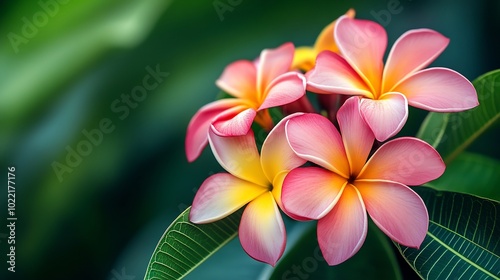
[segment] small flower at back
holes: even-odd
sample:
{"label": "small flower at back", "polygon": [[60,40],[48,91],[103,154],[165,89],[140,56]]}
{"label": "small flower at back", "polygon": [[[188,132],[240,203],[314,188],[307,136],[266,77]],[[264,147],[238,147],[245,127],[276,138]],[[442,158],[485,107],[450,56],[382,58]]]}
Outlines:
{"label": "small flower at back", "polygon": [[242,207],[246,206],[242,216],[239,228],[239,237],[242,247],[252,258],[270,264],[274,266],[283,253],[286,242],[286,236],[284,224],[279,210],[281,206],[281,194],[282,182],[289,171],[303,164],[305,160],[295,155],[288,145],[285,133],[285,124],[288,119],[299,114],[294,114],[284,119],[273,128],[264,142],[259,156],[252,129],[244,136],[222,137],[214,132],[213,126],[209,133],[209,142],[216,158],[221,166],[230,173],[219,173],[211,176],[205,180],[195,196],[190,214],[190,221],[194,223],[209,223],[224,218]]}
{"label": "small flower at back", "polygon": [[387,45],[387,34],[382,26],[372,21],[353,19],[343,15],[337,22],[334,32],[334,38],[341,54],[325,51],[318,55],[315,68],[306,74],[308,85],[307,89],[313,92],[323,94],[334,94],[357,95],[362,97],[360,105],[361,112],[363,117],[379,141],[384,141],[398,133],[404,125],[408,116],[408,104],[415,107],[436,112],[455,112],[470,109],[478,105],[477,94],[472,84],[459,73],[447,68],[438,67],[425,69],[448,45],[449,39],[435,31],[428,29],[419,29],[411,30],[402,35],[394,44],[388,56],[384,67],[383,58]]}
{"label": "small flower at back", "polygon": [[[339,51],[338,47],[334,40],[333,35],[333,31],[336,25],[337,20],[334,20],[323,29],[318,36],[313,47],[304,46],[296,48],[292,66],[293,69],[298,69],[302,70],[306,72],[310,70],[314,67],[317,55],[323,51],[328,50],[333,52],[338,53]],[[355,9],[349,9],[345,15],[353,19],[355,15]]]}
{"label": "small flower at back", "polygon": [[286,212],[305,218],[319,220],[317,226],[317,235],[320,248],[326,261],[331,265],[340,264],[355,254],[363,244],[367,233],[367,212],[378,227],[393,240],[403,245],[411,247],[419,247],[427,233],[429,217],[425,205],[420,197],[406,185],[420,185],[438,177],[444,172],[445,166],[439,154],[428,144],[416,138],[405,137],[392,140],[384,144],[368,159],[374,140],[374,135],[360,115],[360,97],[350,97],[340,109],[337,116],[342,135],[329,120],[317,114],[306,114],[292,118],[288,122],[286,128],[287,137],[290,145],[297,155],[320,167],[300,167],[289,172],[284,181],[282,192],[282,202]]}
{"label": "small flower at back", "polygon": [[273,122],[267,109],[273,107],[279,106],[293,102],[304,95],[306,85],[305,78],[301,73],[289,71],[293,59],[294,47],[293,43],[286,43],[275,49],[267,49],[262,51],[259,58],[254,61],[240,60],[232,63],[226,67],[221,76],[216,82],[218,87],[235,98],[222,99],[210,103],[201,108],[193,117],[188,126],[185,144],[186,156],[190,162],[197,158],[207,143],[208,130],[213,124],[214,132],[221,136],[239,136],[246,135],[254,120],[269,132],[273,128]]}

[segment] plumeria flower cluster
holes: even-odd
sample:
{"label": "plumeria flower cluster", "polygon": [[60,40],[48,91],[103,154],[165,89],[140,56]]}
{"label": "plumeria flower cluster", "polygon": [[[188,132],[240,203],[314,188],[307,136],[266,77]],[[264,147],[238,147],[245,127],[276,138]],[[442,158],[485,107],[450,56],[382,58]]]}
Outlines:
{"label": "plumeria flower cluster", "polygon": [[[378,227],[394,241],[405,246],[418,248],[424,239],[428,228],[429,217],[424,202],[409,186],[418,186],[435,179],[443,174],[445,166],[438,152],[424,141],[411,137],[402,137],[388,140],[400,131],[408,118],[408,105],[435,112],[455,112],[469,109],[478,105],[477,93],[471,83],[460,74],[450,69],[439,67],[425,69],[445,48],[450,40],[437,32],[429,29],[411,30],[403,34],[394,44],[384,65],[383,59],[387,44],[387,35],[383,27],[372,21],[355,19],[353,9],[330,24],[321,32],[314,46],[295,48],[291,42],[274,49],[265,49],[255,61],[241,60],[228,65],[216,83],[219,88],[233,97],[219,100],[202,107],[189,122],[186,139],[186,154],[189,161],[195,161],[208,142],[216,159],[227,172],[212,175],[203,182],[194,199],[189,220],[194,223],[209,223],[223,218],[244,207],[239,229],[239,237],[242,247],[252,258],[273,265],[281,258],[286,244],[286,232],[281,212],[298,221],[317,220],[317,236],[319,245],[325,259],[330,265],[340,264],[355,254],[361,247],[366,237],[369,216]],[[259,125],[268,133],[259,152],[252,127],[253,122]],[[325,109],[323,115],[317,114],[305,90],[317,94],[319,106]],[[275,125],[269,111],[273,107],[279,107],[286,116]]]}

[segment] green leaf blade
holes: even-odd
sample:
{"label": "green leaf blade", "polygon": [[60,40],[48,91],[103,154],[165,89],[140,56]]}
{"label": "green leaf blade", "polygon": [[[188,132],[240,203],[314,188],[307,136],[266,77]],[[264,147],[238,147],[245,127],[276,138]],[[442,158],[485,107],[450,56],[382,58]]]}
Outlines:
{"label": "green leaf blade", "polygon": [[476,79],[473,83],[478,95],[479,105],[473,109],[457,113],[429,113],[416,136],[429,143],[435,147],[441,155],[447,164],[451,162],[475,140],[488,129],[496,124],[500,118],[500,70],[496,70],[485,74]]}
{"label": "green leaf blade", "polygon": [[423,279],[498,279],[500,275],[500,228],[499,217],[500,203],[495,201],[464,194],[438,191],[424,187],[419,187],[414,190],[422,197],[428,208],[430,221],[428,233],[419,250],[397,245],[400,251],[408,262]]}
{"label": "green leaf blade", "polygon": [[221,220],[209,224],[197,225],[189,222],[189,212],[191,208],[188,208],[168,227],[155,249],[148,265],[144,279],[181,279],[227,243],[237,236],[239,222],[242,212],[241,210]]}
{"label": "green leaf blade", "polygon": [[419,130],[416,135],[416,137],[425,141],[431,145],[435,148],[441,143],[443,137],[446,130],[446,127],[449,121],[450,114],[445,113],[438,114],[440,113],[429,113],[423,122]]}
{"label": "green leaf blade", "polygon": [[500,161],[490,157],[474,153],[464,152],[457,157],[454,161],[447,166],[444,175],[435,180],[424,185],[440,190],[459,192],[471,194],[500,201],[500,189],[494,187],[500,180]]}

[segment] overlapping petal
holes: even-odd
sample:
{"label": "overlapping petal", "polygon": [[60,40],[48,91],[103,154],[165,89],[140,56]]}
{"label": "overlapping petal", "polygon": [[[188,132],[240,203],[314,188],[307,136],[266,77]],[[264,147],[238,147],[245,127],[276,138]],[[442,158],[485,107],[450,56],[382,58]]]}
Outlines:
{"label": "overlapping petal", "polygon": [[[314,45],[314,49],[316,52],[316,54],[320,53],[321,51],[328,50],[333,52],[338,53],[339,51],[338,47],[334,39],[334,29],[336,25],[337,20],[335,20],[331,22],[331,23],[324,27],[318,36],[316,40]],[[351,9],[347,12],[349,13],[351,11],[355,11]]]}
{"label": "overlapping petal", "polygon": [[337,118],[339,124],[343,142],[350,167],[350,172],[351,176],[357,176],[365,164],[374,142],[374,136],[370,128],[362,118],[359,107],[360,97],[350,97],[338,111]]}
{"label": "overlapping petal", "polygon": [[445,169],[445,165],[439,153],[431,146],[427,143],[419,139],[410,137],[402,137],[390,141],[381,146],[371,157],[359,175],[358,179],[390,180],[407,185],[420,185],[435,179],[442,175]]}
{"label": "overlapping petal", "polygon": [[294,152],[300,157],[319,165],[336,173],[347,178],[349,177],[349,165],[340,134],[330,121],[324,117],[316,114],[305,114],[290,119],[286,125],[286,132],[289,143]]}
{"label": "overlapping petal", "polygon": [[213,120],[222,113],[231,108],[241,106],[242,101],[237,99],[223,99],[208,104],[201,108],[193,117],[188,125],[185,143],[185,149],[188,161],[191,162],[195,160],[199,155],[208,142],[208,130]]}
{"label": "overlapping petal", "polygon": [[273,182],[278,174],[284,171],[289,171],[304,164],[306,161],[296,155],[290,147],[286,138],[285,125],[289,119],[297,116],[304,115],[301,113],[295,113],[297,114],[290,115],[282,119],[269,133],[262,146],[260,158],[263,171],[270,182]]}
{"label": "overlapping petal", "polygon": [[212,127],[215,133],[221,136],[238,136],[245,135],[249,131],[254,120],[258,112],[252,108],[249,108],[244,105],[240,105],[229,109],[220,114],[212,120]]}
{"label": "overlapping petal", "polygon": [[288,215],[298,220],[304,220],[304,218],[297,216],[285,211],[281,201],[282,185],[285,177],[289,171],[304,164],[306,161],[296,155],[290,147],[286,138],[285,127],[286,122],[291,118],[302,115],[302,113],[297,113],[283,118],[270,132],[262,145],[261,154],[261,165],[264,173],[273,186],[272,193],[277,204]]}
{"label": "overlapping petal", "polygon": [[[319,53],[324,50],[328,50],[339,54],[339,50],[333,36],[335,27],[338,20],[334,20],[334,21],[327,25],[320,33],[315,42],[314,46],[315,52]],[[355,14],[354,10],[352,9],[351,9],[346,12],[347,17],[353,18]]]}
{"label": "overlapping petal", "polygon": [[294,56],[292,64],[291,69],[300,69],[306,71],[311,70],[314,66],[314,64],[317,54],[314,48],[310,47],[297,47],[295,50]]}
{"label": "overlapping petal", "polygon": [[352,95],[361,95],[370,98],[374,98],[369,87],[354,69],[349,65],[347,61],[338,54],[328,51],[322,51],[317,58],[315,68],[307,73],[307,89],[316,93],[330,93]]}
{"label": "overlapping petal", "polygon": [[429,219],[426,207],[421,198],[412,190],[403,184],[387,181],[365,181],[361,180],[354,183],[363,197],[363,201],[370,216],[377,226],[387,235],[393,240],[405,246],[418,248],[423,241],[426,235],[428,227]]}
{"label": "overlapping petal", "polygon": [[390,52],[384,69],[383,80],[383,87],[382,92],[396,91],[393,88],[396,84],[411,74],[427,66],[439,56],[449,43],[449,39],[434,30],[426,29],[415,29],[407,32],[400,36],[393,46]]}
{"label": "overlapping petal", "polygon": [[317,233],[319,245],[324,257],[328,264],[333,265],[340,264],[355,254],[361,247],[366,237],[367,231],[367,219],[366,210],[360,194],[353,185],[347,185],[344,190],[341,197],[333,209],[324,217],[318,221],[317,229]]}
{"label": "overlapping petal", "polygon": [[196,194],[191,209],[189,218],[192,223],[209,223],[223,218],[231,214],[259,196],[268,191],[265,187],[240,179],[228,173],[219,173],[211,176],[205,180]]}
{"label": "overlapping petal", "polygon": [[283,171],[275,176],[273,183],[273,188],[271,192],[277,204],[284,213],[290,217],[296,220],[301,221],[307,221],[312,219],[296,215],[290,212],[285,209],[282,203],[282,189],[284,181],[289,172],[290,171]]}
{"label": "overlapping petal", "polygon": [[383,68],[383,58],[387,45],[387,34],[384,28],[379,24],[373,21],[366,20],[352,19],[347,16],[343,16],[338,19],[334,32],[335,39],[342,55],[349,63],[352,67],[371,89],[371,92],[379,92]]}
{"label": "overlapping petal", "polygon": [[360,109],[363,117],[374,134],[376,139],[382,142],[398,133],[404,125],[408,116],[408,104],[405,96],[396,92],[384,94],[380,99],[374,100],[365,98],[361,100]]}
{"label": "overlapping petal", "polygon": [[306,88],[306,80],[303,74],[294,72],[289,72],[279,76],[275,79],[267,86],[265,94],[264,99],[262,103],[259,108],[259,110],[267,109],[267,108],[279,106],[290,103],[304,96]]}
{"label": "overlapping petal", "polygon": [[240,224],[239,231],[239,237],[242,247],[252,258],[269,264],[274,266],[283,253],[286,242],[286,236],[284,224],[277,206],[270,192],[266,192],[248,204],[243,213]]}
{"label": "overlapping petal", "polygon": [[247,99],[255,101],[256,83],[257,78],[256,71],[256,67],[252,61],[244,60],[239,60],[228,65],[224,70],[222,74],[216,82],[216,84],[219,88],[235,97],[240,98]]}
{"label": "overlapping petal", "polygon": [[475,88],[467,79],[457,72],[446,68],[429,68],[418,72],[410,76],[398,85],[395,90],[404,94],[407,98],[410,105],[419,108],[437,112],[456,112],[466,110],[475,107],[479,104],[477,94]]}
{"label": "overlapping petal", "polygon": [[241,179],[266,187],[268,187],[270,184],[263,172],[261,167],[260,158],[256,145],[253,131],[250,130],[246,135],[234,137],[223,137],[219,136],[210,128],[209,135],[209,140],[214,156],[222,167],[231,174]]}
{"label": "overlapping petal", "polygon": [[266,91],[266,89],[271,82],[280,75],[289,71],[293,59],[294,51],[294,45],[291,43],[286,43],[275,49],[266,49],[262,51],[257,64],[257,89],[259,95],[257,99],[262,103],[264,96],[262,96]]}
{"label": "overlapping petal", "polygon": [[283,206],[286,211],[298,216],[313,219],[319,219],[328,214],[338,201],[348,180],[326,169],[315,167],[305,167],[303,168],[297,168],[289,172],[284,181],[282,192],[282,200]]}
{"label": "overlapping petal", "polygon": [[[304,71],[308,71],[313,68],[315,64],[316,57],[321,51],[328,50],[336,53],[340,53],[338,47],[334,39],[333,35],[337,20],[335,20],[329,24],[325,27],[323,29],[318,36],[315,42],[314,47],[302,47],[296,48],[294,58],[292,65],[292,69],[300,69]],[[355,15],[355,9],[349,9],[345,15],[353,19]]]}

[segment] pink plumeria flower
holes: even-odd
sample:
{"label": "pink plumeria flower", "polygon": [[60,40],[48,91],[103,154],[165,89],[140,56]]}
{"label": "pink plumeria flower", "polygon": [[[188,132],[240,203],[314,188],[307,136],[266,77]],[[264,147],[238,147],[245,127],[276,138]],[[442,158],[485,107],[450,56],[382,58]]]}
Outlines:
{"label": "pink plumeria flower", "polygon": [[393,240],[405,246],[418,247],[424,239],[428,228],[428,214],[422,199],[406,185],[419,185],[437,178],[444,172],[445,166],[439,154],[428,144],[416,138],[405,137],[392,140],[384,144],[367,160],[374,141],[374,135],[362,118],[360,112],[359,97],[350,97],[339,111],[337,116],[342,136],[329,120],[317,114],[306,114],[290,119],[285,127],[290,146],[299,156],[320,166],[318,167],[300,167],[290,171],[284,181],[282,191],[282,203],[287,212],[301,217],[318,220],[317,229],[318,242],[325,259],[330,265],[340,264],[355,254],[363,244],[367,233],[367,212],[378,227]]}
{"label": "pink plumeria flower", "polygon": [[190,214],[190,221],[194,223],[209,223],[224,218],[247,204],[242,216],[239,229],[239,239],[244,250],[254,259],[270,264],[274,266],[283,253],[286,242],[285,227],[278,206],[281,208],[281,188],[284,178],[290,170],[304,164],[305,160],[297,157],[288,145],[284,130],[284,124],[290,118],[299,114],[294,114],[282,120],[270,133],[264,142],[259,156],[252,129],[245,136],[227,137],[218,136],[212,128],[209,132],[209,143],[216,158],[221,165],[229,173],[219,173],[211,176],[205,180],[195,196]]}
{"label": "pink plumeria flower", "polygon": [[398,133],[404,125],[408,116],[408,105],[434,112],[455,112],[469,109],[478,105],[477,94],[472,84],[460,74],[450,69],[440,67],[424,69],[444,50],[449,43],[449,39],[437,32],[429,29],[417,29],[406,32],[396,41],[389,54],[384,68],[383,58],[387,45],[387,34],[382,26],[372,21],[355,19],[343,16],[337,22],[334,32],[334,38],[340,50],[341,55],[332,52],[324,51],[318,55],[315,68],[306,74],[309,90],[317,93],[355,95],[362,96],[360,107],[362,115],[374,133],[377,141],[384,141]]}
{"label": "pink plumeria flower", "polygon": [[187,159],[191,162],[197,158],[207,143],[207,136],[209,128],[213,125],[215,133],[222,136],[239,136],[247,134],[254,120],[269,132],[274,125],[267,109],[273,107],[279,106],[293,102],[305,94],[306,83],[305,78],[301,73],[289,72],[294,54],[294,44],[286,43],[275,49],[267,49],[262,51],[259,58],[255,61],[241,60],[232,63],[226,67],[221,76],[216,82],[218,87],[235,98],[224,99],[209,103],[200,109],[193,117],[188,126],[185,145]]}

